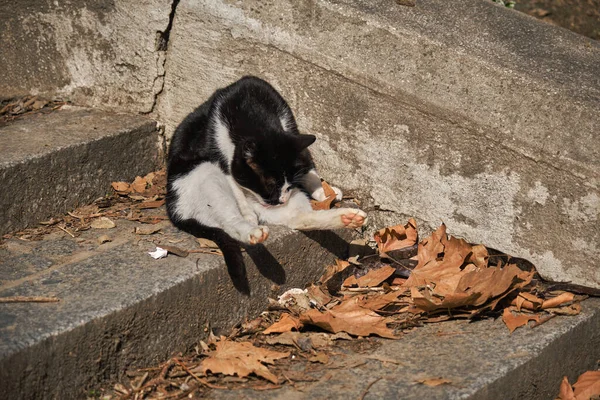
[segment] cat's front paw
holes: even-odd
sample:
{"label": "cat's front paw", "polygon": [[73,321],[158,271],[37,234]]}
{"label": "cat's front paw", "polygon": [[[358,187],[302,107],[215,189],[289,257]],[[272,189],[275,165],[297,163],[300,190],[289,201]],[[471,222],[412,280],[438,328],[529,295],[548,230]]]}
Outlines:
{"label": "cat's front paw", "polygon": [[[313,192],[311,195],[312,198],[317,201],[322,201],[326,199],[325,193],[323,188],[321,187]],[[335,187],[331,187],[331,188],[336,194],[336,200],[341,202],[343,195],[342,191],[339,188]]]}
{"label": "cat's front paw", "polygon": [[343,225],[347,228],[358,228],[366,224],[367,220],[367,214],[363,211],[358,209],[354,209],[348,208],[350,209],[344,209],[343,213],[340,217]]}
{"label": "cat's front paw", "polygon": [[256,228],[252,229],[248,235],[248,243],[249,243],[253,245],[264,242],[268,237],[269,233],[268,227],[266,226],[257,226]]}

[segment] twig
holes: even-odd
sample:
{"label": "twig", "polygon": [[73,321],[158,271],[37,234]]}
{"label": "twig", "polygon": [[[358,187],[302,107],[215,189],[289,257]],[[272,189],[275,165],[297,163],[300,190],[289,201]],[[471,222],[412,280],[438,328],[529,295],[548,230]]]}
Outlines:
{"label": "twig", "polygon": [[360,287],[356,288],[347,288],[339,292],[343,294],[344,291],[351,292],[384,292],[386,288],[380,287]]}
{"label": "twig", "polygon": [[381,376],[370,383],[369,384],[362,393],[358,400],[363,400],[366,395],[372,386],[380,380],[383,378]]}
{"label": "twig", "polygon": [[42,303],[53,302],[58,302],[61,300],[54,297],[32,296],[12,296],[8,297],[0,297],[0,303],[6,303],[29,302],[38,302]]}
{"label": "twig", "polygon": [[223,256],[223,254],[220,250],[216,249],[210,250],[197,249],[193,249],[191,250],[187,250],[188,253],[196,253],[209,254]]}
{"label": "twig", "polygon": [[177,359],[172,359],[179,365],[188,373],[201,384],[210,388],[215,389],[228,389],[227,387],[210,384],[209,382],[205,380],[200,378],[196,375],[183,363]]}
{"label": "twig", "polygon": [[57,225],[57,227],[68,234],[72,237],[75,238],[75,235],[69,231],[65,228],[64,228],[59,225]]}

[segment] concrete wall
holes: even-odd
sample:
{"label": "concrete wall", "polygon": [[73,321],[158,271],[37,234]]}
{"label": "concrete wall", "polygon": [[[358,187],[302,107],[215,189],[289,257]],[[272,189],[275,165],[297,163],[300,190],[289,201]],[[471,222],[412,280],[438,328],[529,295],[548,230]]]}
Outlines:
{"label": "concrete wall", "polygon": [[[126,63],[137,65],[144,74],[116,74],[110,60],[103,63],[88,86],[77,83],[91,78],[89,73],[68,72],[62,92],[78,94],[81,101],[110,108],[125,101],[131,111],[148,111],[165,125],[168,136],[180,120],[215,90],[250,72],[270,80],[288,99],[297,116],[301,129],[319,136],[312,150],[323,175],[365,202],[376,226],[415,216],[426,230],[446,221],[450,232],[532,260],[547,278],[600,286],[600,231],[597,227],[600,210],[600,148],[597,131],[600,120],[600,47],[599,43],[483,0],[446,1],[442,0],[421,1],[412,9],[388,0],[281,0],[275,1],[181,0],[176,6],[167,50],[156,50],[156,32],[167,30],[170,5],[147,2],[134,9],[118,2],[105,16],[105,23],[94,22],[97,32],[112,26],[125,42],[107,41]],[[75,59],[57,45],[69,72]],[[36,17],[42,22],[49,15],[64,15],[54,11]],[[128,13],[139,22],[136,26],[126,23]],[[82,93],[81,87],[90,87],[91,94]],[[137,33],[127,34],[132,27]]]}
{"label": "concrete wall", "polygon": [[161,33],[167,30],[171,5],[170,0],[146,0],[134,2],[123,0],[106,1],[102,0],[55,1],[50,0],[19,0],[14,2],[4,1],[0,3],[0,100],[31,93],[49,97],[58,97],[70,100],[77,104],[122,111],[149,112],[153,109],[155,96],[162,88],[163,66],[165,53],[161,48]]}

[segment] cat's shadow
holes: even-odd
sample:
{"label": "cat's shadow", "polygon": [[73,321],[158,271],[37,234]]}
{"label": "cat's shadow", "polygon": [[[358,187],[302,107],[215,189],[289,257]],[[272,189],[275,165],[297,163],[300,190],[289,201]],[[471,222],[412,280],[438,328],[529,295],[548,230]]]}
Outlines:
{"label": "cat's shadow", "polygon": [[256,266],[261,275],[275,283],[280,285],[286,283],[286,274],[284,268],[263,244],[259,244],[250,246],[243,246],[246,252]]}

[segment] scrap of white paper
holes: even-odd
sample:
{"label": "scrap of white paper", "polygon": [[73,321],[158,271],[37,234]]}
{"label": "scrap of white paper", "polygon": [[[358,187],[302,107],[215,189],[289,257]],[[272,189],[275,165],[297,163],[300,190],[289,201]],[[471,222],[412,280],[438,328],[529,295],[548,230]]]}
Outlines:
{"label": "scrap of white paper", "polygon": [[155,259],[160,259],[166,257],[168,253],[168,251],[162,248],[159,247],[158,246],[154,252],[148,252],[149,255]]}

